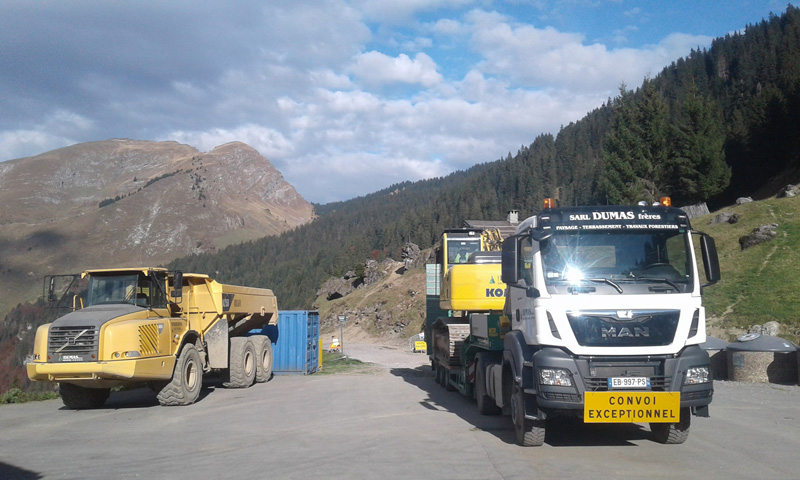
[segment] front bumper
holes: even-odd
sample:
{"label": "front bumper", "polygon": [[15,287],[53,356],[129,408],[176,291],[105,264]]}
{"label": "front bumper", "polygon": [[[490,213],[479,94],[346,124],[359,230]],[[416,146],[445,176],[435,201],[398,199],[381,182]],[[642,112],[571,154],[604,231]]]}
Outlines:
{"label": "front bumper", "polygon": [[[651,388],[644,390],[628,390],[640,391],[681,392],[680,407],[705,407],[711,403],[713,396],[713,382],[709,379],[707,383],[688,385],[683,383],[686,370],[693,367],[707,366],[710,373],[710,362],[707,353],[695,345],[685,348],[678,356],[623,357],[574,357],[562,350],[554,348],[544,348],[533,355],[532,368],[525,373],[531,376],[526,379],[526,393],[535,394],[537,408],[545,410],[583,410],[586,391],[608,391],[608,378],[613,376],[648,377],[651,381]],[[573,386],[564,386],[540,385],[538,379],[539,369],[543,367],[558,368],[570,371]]]}
{"label": "front bumper", "polygon": [[81,385],[104,386],[113,384],[117,385],[132,382],[146,381],[169,380],[172,376],[176,357],[166,356],[164,357],[142,358],[115,361],[87,362],[62,362],[58,363],[28,362],[26,366],[29,379],[34,381],[67,382]]}

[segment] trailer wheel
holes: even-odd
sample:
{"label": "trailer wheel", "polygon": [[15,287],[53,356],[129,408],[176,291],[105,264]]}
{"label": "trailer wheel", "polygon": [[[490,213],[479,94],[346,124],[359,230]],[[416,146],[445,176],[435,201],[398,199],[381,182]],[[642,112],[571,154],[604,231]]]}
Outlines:
{"label": "trailer wheel", "polygon": [[273,371],[273,354],[272,343],[268,336],[262,335],[250,336],[256,347],[257,360],[255,382],[258,383],[268,382],[272,377]]}
{"label": "trailer wheel", "polygon": [[479,413],[483,415],[498,415],[501,413],[501,409],[497,406],[495,401],[486,393],[486,368],[485,361],[482,356],[478,355],[476,358],[475,373],[475,389],[476,401]]}
{"label": "trailer wheel", "polygon": [[442,378],[443,376],[443,369],[439,363],[438,361],[435,361],[434,367],[435,375],[435,379],[436,383],[443,387],[444,387],[444,383]]}
{"label": "trailer wheel", "polygon": [[229,365],[227,378],[223,385],[228,388],[246,388],[252,385],[255,379],[257,366],[257,360],[256,349],[254,344],[249,337],[234,337],[230,339]]}
{"label": "trailer wheel", "polygon": [[520,385],[514,384],[511,402],[511,415],[515,430],[517,443],[521,446],[529,447],[532,446],[540,446],[544,443],[546,426],[544,420],[530,420],[525,418],[525,409],[524,394]]}
{"label": "trailer wheel", "polygon": [[680,410],[680,420],[676,423],[650,423],[651,431],[655,440],[660,443],[665,444],[681,444],[685,442],[689,435],[691,420],[691,413],[689,407],[685,407]]}
{"label": "trailer wheel", "polygon": [[173,373],[172,380],[168,383],[158,392],[157,396],[159,403],[163,406],[178,406],[189,405],[195,402],[199,397],[202,386],[203,371],[200,354],[193,344],[186,344],[182,349],[177,359]]}
{"label": "trailer wheel", "polygon": [[79,410],[80,409],[93,409],[100,408],[108,398],[110,394],[110,388],[89,388],[67,383],[59,383],[59,390],[63,403],[67,408]]}
{"label": "trailer wheel", "polygon": [[456,389],[449,381],[449,370],[445,367],[440,364],[442,363],[437,363],[437,379],[438,383],[448,391],[455,391]]}

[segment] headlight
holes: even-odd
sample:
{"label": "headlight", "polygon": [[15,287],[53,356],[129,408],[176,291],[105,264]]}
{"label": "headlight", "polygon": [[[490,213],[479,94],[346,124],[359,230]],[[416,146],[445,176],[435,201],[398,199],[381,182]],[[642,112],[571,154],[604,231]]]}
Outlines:
{"label": "headlight", "polygon": [[689,385],[705,383],[709,383],[709,371],[708,367],[693,367],[688,369],[687,370],[685,376],[685,384]]}
{"label": "headlight", "polygon": [[573,384],[571,376],[568,370],[557,368],[540,368],[539,373],[539,381],[540,385],[566,386],[570,388]]}

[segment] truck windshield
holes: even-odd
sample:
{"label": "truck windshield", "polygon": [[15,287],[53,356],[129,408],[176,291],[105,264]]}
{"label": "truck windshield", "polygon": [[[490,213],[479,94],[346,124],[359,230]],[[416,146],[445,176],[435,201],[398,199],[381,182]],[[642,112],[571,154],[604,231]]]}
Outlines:
{"label": "truck windshield", "polygon": [[134,274],[126,274],[124,275],[93,275],[90,279],[88,298],[88,305],[113,304],[124,303],[141,306],[149,306],[148,302],[149,282],[145,276]]}
{"label": "truck windshield", "polygon": [[688,249],[692,247],[684,229],[645,231],[616,230],[608,231],[578,231],[558,232],[540,244],[545,282],[550,293],[611,293],[615,290],[619,293],[651,293],[656,292],[673,293],[690,292],[693,286],[693,267]]}

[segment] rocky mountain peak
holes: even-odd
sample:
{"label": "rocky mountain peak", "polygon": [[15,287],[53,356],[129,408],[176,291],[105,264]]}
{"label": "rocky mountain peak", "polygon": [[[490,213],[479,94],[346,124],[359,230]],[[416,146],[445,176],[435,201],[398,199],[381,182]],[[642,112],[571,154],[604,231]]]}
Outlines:
{"label": "rocky mountain peak", "polygon": [[85,269],[132,265],[158,265],[187,254],[213,251],[230,244],[277,234],[308,222],[313,218],[313,209],[271,163],[250,146],[240,142],[227,143],[205,153],[181,143],[114,139],[75,145],[34,156],[0,163],[0,247],[0,313],[40,293],[42,275],[77,272]]}

